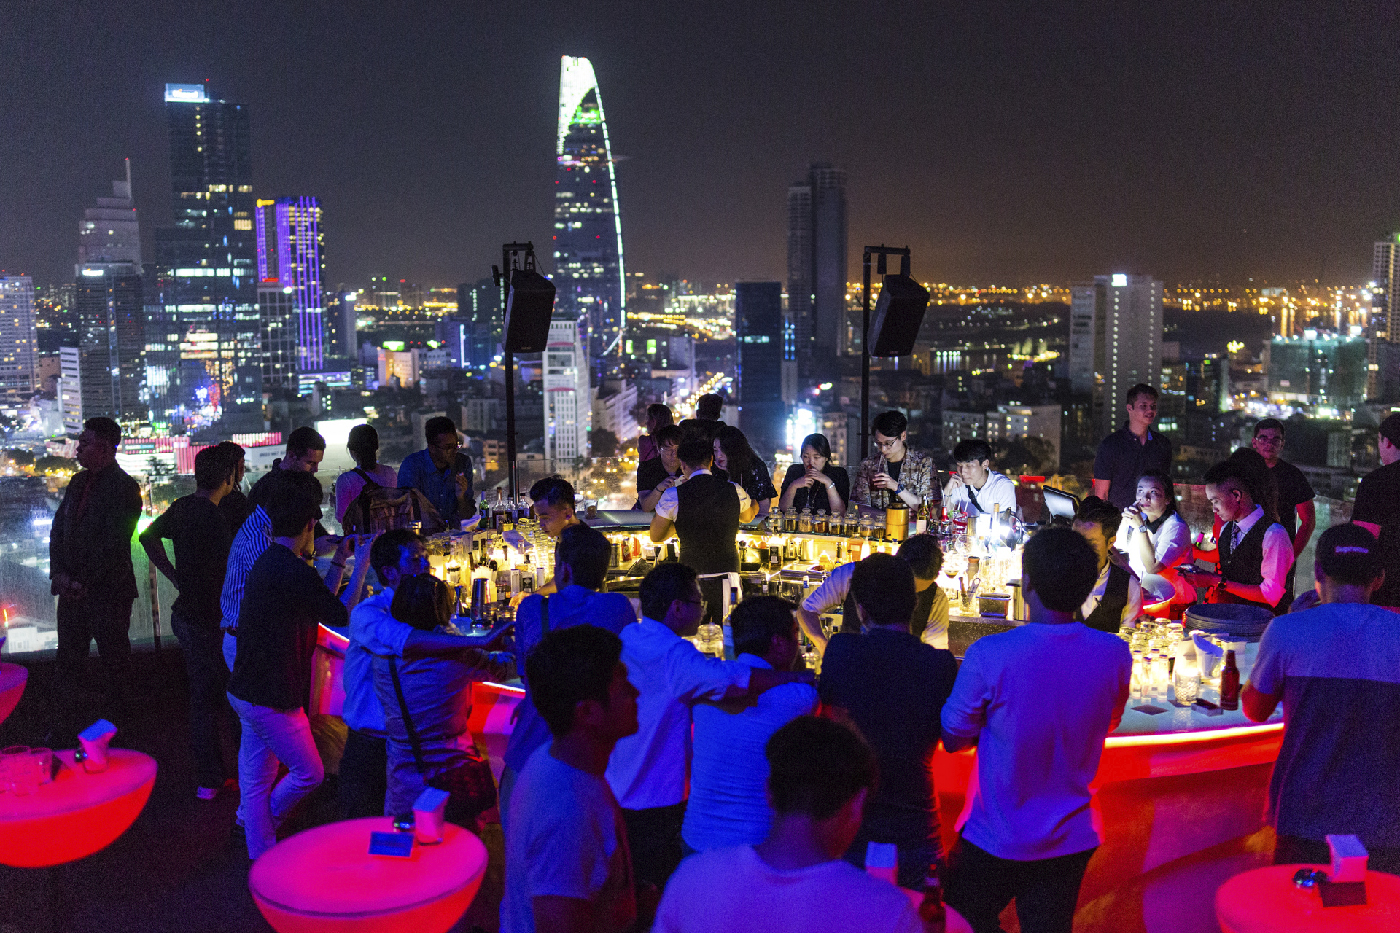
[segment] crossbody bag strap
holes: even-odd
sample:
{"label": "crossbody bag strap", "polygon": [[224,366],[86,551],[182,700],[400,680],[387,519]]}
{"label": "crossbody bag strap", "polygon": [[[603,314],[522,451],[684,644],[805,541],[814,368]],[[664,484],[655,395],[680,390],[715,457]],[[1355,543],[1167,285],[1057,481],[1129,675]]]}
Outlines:
{"label": "crossbody bag strap", "polygon": [[425,775],[427,770],[423,759],[420,741],[408,710],[398,670],[396,658],[390,656],[389,661],[391,675],[403,723],[409,739],[416,767],[421,775]]}

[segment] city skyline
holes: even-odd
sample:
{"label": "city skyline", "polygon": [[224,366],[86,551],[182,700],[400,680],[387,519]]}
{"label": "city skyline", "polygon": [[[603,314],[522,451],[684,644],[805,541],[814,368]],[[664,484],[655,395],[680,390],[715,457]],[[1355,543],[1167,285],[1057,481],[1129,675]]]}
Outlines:
{"label": "city skyline", "polygon": [[[343,16],[308,24],[291,9],[253,3],[235,24],[196,4],[156,4],[137,20],[100,9],[77,15],[35,4],[5,13],[0,60],[17,124],[35,129],[0,140],[0,155],[13,169],[0,185],[0,268],[56,283],[71,262],[67,231],[93,193],[82,186],[116,158],[133,157],[134,195],[149,229],[170,223],[159,93],[165,82],[202,81],[251,110],[257,197],[314,193],[337,220],[329,280],[358,281],[383,272],[447,284],[479,278],[504,239],[546,240],[550,226],[549,149],[555,129],[558,55],[587,55],[606,86],[619,186],[626,190],[629,266],[700,280],[784,280],[786,186],[813,161],[828,161],[849,175],[850,254],[875,241],[912,246],[915,277],[947,281],[1070,281],[1116,270],[1173,279],[1366,280],[1371,243],[1400,228],[1400,185],[1389,176],[1397,142],[1380,133],[1355,146],[1355,135],[1400,87],[1390,55],[1398,23],[1382,6],[1257,13],[1203,5],[1081,14],[1057,8],[936,13],[910,5],[872,13],[817,5],[803,14],[712,5],[702,12],[613,4],[586,20],[549,13],[445,12],[412,4],[372,17]],[[353,49],[374,49],[365,68]]]}

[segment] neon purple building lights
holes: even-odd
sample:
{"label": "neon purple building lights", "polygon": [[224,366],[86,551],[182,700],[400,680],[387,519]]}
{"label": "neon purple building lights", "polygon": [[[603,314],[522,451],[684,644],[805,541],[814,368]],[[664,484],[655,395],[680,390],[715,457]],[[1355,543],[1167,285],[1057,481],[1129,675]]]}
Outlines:
{"label": "neon purple building lights", "polygon": [[[256,228],[259,295],[270,299],[280,291],[280,299],[262,301],[264,320],[264,381],[282,385],[287,376],[295,378],[295,371],[318,370],[324,366],[323,287],[324,270],[320,204],[316,197],[301,197],[258,201]],[[273,307],[279,310],[274,316],[283,320],[271,320],[268,313]]]}

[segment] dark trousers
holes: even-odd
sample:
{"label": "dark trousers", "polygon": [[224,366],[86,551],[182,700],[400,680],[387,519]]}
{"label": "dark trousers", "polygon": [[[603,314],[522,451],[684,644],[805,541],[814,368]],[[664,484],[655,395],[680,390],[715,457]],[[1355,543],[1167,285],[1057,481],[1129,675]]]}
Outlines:
{"label": "dark trousers", "polygon": [[[897,883],[906,889],[922,891],[939,858],[939,846],[934,838],[915,843],[896,843],[897,867]],[[868,844],[873,840],[862,831],[843,856],[844,860],[858,868],[864,870]]]}
{"label": "dark trousers", "polygon": [[222,633],[217,620],[200,620],[172,610],[171,627],[180,643],[185,660],[189,683],[189,719],[191,743],[198,787],[217,789],[221,787],[230,772],[225,766],[223,751],[223,735],[236,736],[236,719],[225,695],[229,673],[222,655]]}
{"label": "dark trousers", "polygon": [[338,772],[338,797],[343,819],[383,816],[387,791],[387,739],[350,728],[348,733]]}
{"label": "dark trousers", "polygon": [[[1314,840],[1301,837],[1279,834],[1274,852],[1274,864],[1288,864],[1307,863],[1328,865],[1331,860],[1330,849],[1325,840]],[[1368,847],[1367,870],[1400,875],[1400,847]]]}
{"label": "dark trousers", "polygon": [[1002,933],[998,918],[1004,908],[1014,899],[1022,933],[1071,933],[1075,908],[1085,871],[1095,849],[1041,860],[1019,861],[999,858],[959,837],[950,856],[947,878],[944,886],[946,902],[963,916],[977,933]]}
{"label": "dark trousers", "polygon": [[128,685],[131,650],[129,629],[134,598],[94,595],[88,598],[59,597],[56,614],[58,643],[55,662],[59,681],[60,705],[65,711],[65,721],[60,728],[66,733],[75,733],[90,724],[94,716],[80,707],[79,698],[86,662],[95,638],[106,681],[105,687],[108,701],[119,706]]}
{"label": "dark trousers", "polygon": [[671,806],[634,810],[622,809],[635,880],[640,884],[650,884],[661,890],[679,865],[682,855],[681,831],[686,805],[684,801]]}
{"label": "dark trousers", "polygon": [[698,581],[702,596],[705,602],[704,611],[700,624],[710,624],[721,625],[723,620],[723,581],[719,578],[703,579]]}

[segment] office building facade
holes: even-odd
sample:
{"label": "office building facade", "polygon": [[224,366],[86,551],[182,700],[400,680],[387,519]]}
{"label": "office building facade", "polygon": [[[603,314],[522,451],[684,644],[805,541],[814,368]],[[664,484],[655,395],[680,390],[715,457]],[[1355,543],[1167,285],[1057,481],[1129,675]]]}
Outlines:
{"label": "office building facade", "polygon": [[1367,334],[1367,397],[1376,400],[1391,400],[1400,398],[1400,232],[1374,244],[1373,257],[1372,305]]}
{"label": "office building facade", "polygon": [[553,248],[554,268],[553,281],[557,289],[555,317],[579,320],[590,359],[600,373],[610,367],[609,360],[619,354],[626,323],[623,247],[615,168],[596,76],[588,59],[563,56],[561,67],[559,120],[557,140]]}
{"label": "office building facade", "polygon": [[35,387],[36,324],[34,301],[34,287],[31,277],[26,275],[0,275],[0,398],[8,402],[14,402],[32,393]]}
{"label": "office building facade", "polygon": [[737,346],[735,390],[739,412],[739,425],[760,457],[767,461],[780,446],[785,446],[785,426],[788,407],[784,402],[784,369],[796,369],[796,347],[784,314],[781,282],[742,282],[735,286],[735,327]]}
{"label": "office building facade", "polygon": [[1071,287],[1069,358],[1072,391],[1092,397],[1091,419],[1095,434],[1101,438],[1117,428],[1125,419],[1124,406],[1128,389],[1139,382],[1159,388],[1161,371],[1163,316],[1163,283],[1148,276],[1117,274],[1096,277],[1093,283]]}
{"label": "office building facade", "polygon": [[586,353],[580,321],[557,318],[551,322],[547,347],[543,355],[544,427],[544,453],[546,460],[567,460],[588,456],[588,433],[591,428],[592,402]]}
{"label": "office building facade", "polygon": [[486,369],[497,356],[502,340],[503,317],[500,311],[500,288],[492,279],[486,278],[473,283],[462,283],[457,290],[457,312],[455,316],[435,325],[437,339],[448,345],[457,366],[478,371]]}
{"label": "office building facade", "polygon": [[257,241],[254,225],[256,203],[252,189],[249,115],[245,107],[210,97],[203,85],[167,85],[165,97],[171,162],[171,191],[175,225],[156,231],[156,257],[161,313],[148,343],[148,362],[169,374],[154,413],[158,420],[197,425],[212,423],[229,410],[253,408],[261,402],[261,329],[257,290]]}
{"label": "office building facade", "polygon": [[806,368],[814,356],[825,359],[853,349],[844,345],[846,309],[847,247],[846,173],[825,162],[811,165],[807,177],[790,186],[788,192],[788,281],[789,313],[793,322],[798,357]]}
{"label": "office building facade", "polygon": [[257,200],[255,210],[259,310],[264,343],[262,350],[262,383],[264,389],[292,384],[298,371],[320,372],[326,360],[324,272],[324,247],[321,222],[322,210],[316,197],[304,197]]}

